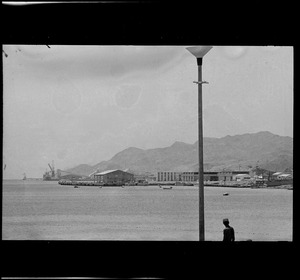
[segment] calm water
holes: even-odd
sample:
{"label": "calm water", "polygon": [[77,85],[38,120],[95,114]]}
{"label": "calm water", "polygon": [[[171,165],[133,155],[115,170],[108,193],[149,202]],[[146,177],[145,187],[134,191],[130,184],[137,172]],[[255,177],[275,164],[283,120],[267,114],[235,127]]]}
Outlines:
{"label": "calm water", "polygon": [[[76,189],[71,186],[60,186],[56,182],[24,181],[3,181],[2,237],[5,241],[9,239],[18,240],[151,240],[199,240],[198,205],[198,187],[175,187],[171,190],[161,190],[157,186],[145,187],[128,187],[122,188],[106,187],[102,188],[92,187],[83,187]],[[236,233],[236,241],[251,239],[255,241],[292,240],[292,213],[293,191],[276,189],[271,190],[261,189],[245,189],[205,187],[205,240],[222,240],[222,234],[223,228],[222,219],[227,216]],[[223,192],[228,192],[230,196],[223,196]]]}

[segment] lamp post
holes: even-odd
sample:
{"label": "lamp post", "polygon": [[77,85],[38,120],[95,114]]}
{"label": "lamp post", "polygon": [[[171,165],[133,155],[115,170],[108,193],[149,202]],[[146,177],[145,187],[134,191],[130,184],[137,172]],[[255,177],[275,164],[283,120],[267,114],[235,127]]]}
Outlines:
{"label": "lamp post", "polygon": [[185,48],[197,58],[198,71],[198,81],[194,82],[194,83],[198,84],[198,128],[199,162],[199,173],[198,177],[199,183],[199,227],[200,241],[205,241],[204,218],[204,187],[203,164],[203,132],[202,109],[202,84],[207,82],[202,80],[202,63],[204,55],[213,48],[210,46],[199,46],[195,47],[191,47]]}

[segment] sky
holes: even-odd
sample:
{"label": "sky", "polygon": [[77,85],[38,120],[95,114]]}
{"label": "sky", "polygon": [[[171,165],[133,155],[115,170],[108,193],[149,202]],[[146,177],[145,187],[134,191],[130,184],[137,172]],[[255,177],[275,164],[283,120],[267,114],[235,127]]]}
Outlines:
{"label": "sky", "polygon": [[[186,46],[89,46],[3,45],[3,179],[23,178],[23,172],[29,177],[41,177],[53,160],[55,167],[64,170],[80,164],[94,165],[104,160],[108,160],[117,153],[129,147],[148,149],[170,146],[176,141],[195,143],[198,138],[198,86],[192,82],[198,80],[197,62],[194,56],[186,50]],[[278,135],[293,137],[293,46],[215,46],[203,57],[202,78],[210,84],[203,84],[203,137],[222,137],[230,135],[268,131]]]}

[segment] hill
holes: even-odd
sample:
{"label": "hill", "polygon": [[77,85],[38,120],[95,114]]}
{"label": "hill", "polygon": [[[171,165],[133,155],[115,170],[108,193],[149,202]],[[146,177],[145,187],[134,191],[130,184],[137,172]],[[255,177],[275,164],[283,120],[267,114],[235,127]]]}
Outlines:
{"label": "hill", "polygon": [[[249,169],[258,165],[262,168],[274,171],[280,171],[289,168],[293,168],[293,138],[276,135],[269,132],[259,132],[257,133],[231,136],[227,136],[220,138],[208,138],[204,137],[204,167],[205,171],[217,171],[225,169],[240,170]],[[66,171],[82,175],[88,175],[96,170],[102,171],[110,169],[129,169],[133,172],[137,173],[150,172],[155,172],[164,170],[168,171],[196,171],[198,168],[198,141],[193,144],[189,144],[181,142],[176,142],[172,145],[168,147],[144,150],[142,149],[131,147],[120,152],[107,161],[103,161],[93,166],[84,164],[72,168]]]}

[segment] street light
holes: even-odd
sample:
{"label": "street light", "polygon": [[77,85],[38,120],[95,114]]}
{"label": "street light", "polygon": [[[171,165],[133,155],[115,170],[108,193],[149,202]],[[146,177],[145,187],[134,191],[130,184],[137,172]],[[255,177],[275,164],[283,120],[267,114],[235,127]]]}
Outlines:
{"label": "street light", "polygon": [[207,83],[206,81],[202,81],[202,65],[203,57],[213,48],[210,46],[198,46],[196,47],[191,47],[185,48],[197,58],[198,71],[198,81],[194,82],[194,83],[198,84],[198,128],[199,162],[199,173],[198,177],[199,183],[199,227],[200,241],[205,241],[204,220],[204,187],[203,164],[203,132],[202,109],[202,84]]}

